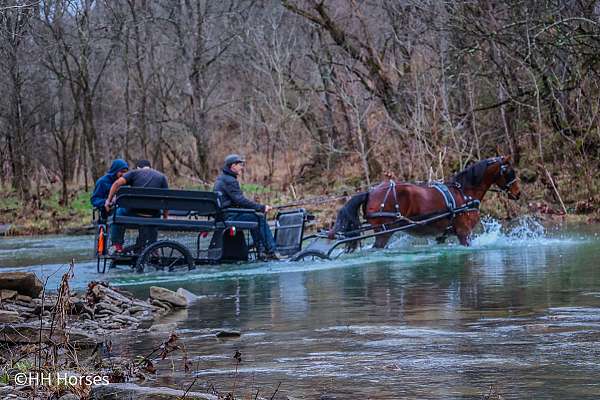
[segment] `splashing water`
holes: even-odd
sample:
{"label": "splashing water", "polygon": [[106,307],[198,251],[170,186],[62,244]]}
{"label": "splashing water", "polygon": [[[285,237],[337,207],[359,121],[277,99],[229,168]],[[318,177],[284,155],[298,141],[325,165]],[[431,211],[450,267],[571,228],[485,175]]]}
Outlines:
{"label": "splashing water", "polygon": [[546,240],[546,232],[544,226],[534,218],[530,216],[522,216],[509,226],[505,227],[497,220],[489,216],[486,216],[481,219],[481,224],[483,228],[482,232],[474,236],[472,243],[473,246],[483,247],[493,245],[514,244],[527,245],[540,244],[540,242]]}

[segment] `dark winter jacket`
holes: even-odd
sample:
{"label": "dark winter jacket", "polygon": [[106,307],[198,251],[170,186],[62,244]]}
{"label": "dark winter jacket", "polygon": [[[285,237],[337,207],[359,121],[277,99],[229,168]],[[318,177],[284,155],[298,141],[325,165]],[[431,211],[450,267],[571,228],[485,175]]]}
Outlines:
{"label": "dark winter jacket", "polygon": [[242,192],[238,181],[237,180],[237,175],[228,168],[224,168],[221,173],[217,178],[213,190],[221,193],[221,206],[224,208],[234,207],[235,208],[240,208],[253,209],[260,212],[264,212],[265,206],[257,203],[245,197]]}
{"label": "dark winter jacket", "polygon": [[91,203],[94,208],[103,208],[106,200],[110,191],[111,186],[115,182],[117,178],[116,173],[123,169],[128,168],[127,162],[121,159],[115,159],[112,163],[110,168],[105,175],[98,179],[96,183],[95,188],[90,200]]}

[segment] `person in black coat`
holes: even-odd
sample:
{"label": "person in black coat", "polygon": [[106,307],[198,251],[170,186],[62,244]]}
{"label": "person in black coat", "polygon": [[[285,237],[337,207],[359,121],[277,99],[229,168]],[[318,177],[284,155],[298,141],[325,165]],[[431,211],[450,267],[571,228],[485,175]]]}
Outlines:
{"label": "person in black coat", "polygon": [[[220,193],[221,205],[224,208],[242,208],[251,209],[264,214],[259,216],[259,226],[251,231],[254,242],[264,247],[265,252],[267,259],[276,259],[274,238],[266,220],[265,214],[269,212],[272,208],[268,205],[262,205],[245,197],[237,179],[245,167],[245,160],[240,156],[236,154],[230,154],[225,159],[224,166],[221,173],[217,178],[213,190]],[[255,220],[251,215],[245,214],[236,214],[234,215],[229,215],[228,218],[239,220]]]}

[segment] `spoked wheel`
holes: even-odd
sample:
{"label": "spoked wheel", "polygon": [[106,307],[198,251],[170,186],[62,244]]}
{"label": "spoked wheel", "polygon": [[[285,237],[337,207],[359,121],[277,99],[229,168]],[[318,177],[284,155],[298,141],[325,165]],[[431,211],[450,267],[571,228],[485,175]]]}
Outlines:
{"label": "spoked wheel", "polygon": [[157,241],[148,246],[142,251],[137,260],[135,266],[136,271],[140,273],[151,271],[166,271],[170,272],[179,271],[186,271],[194,268],[194,260],[189,250],[184,246],[177,242],[171,241]]}
{"label": "spoked wheel", "polygon": [[311,249],[307,249],[299,252],[294,255],[290,258],[290,261],[309,261],[324,260],[328,260],[331,258],[324,252],[319,250]]}

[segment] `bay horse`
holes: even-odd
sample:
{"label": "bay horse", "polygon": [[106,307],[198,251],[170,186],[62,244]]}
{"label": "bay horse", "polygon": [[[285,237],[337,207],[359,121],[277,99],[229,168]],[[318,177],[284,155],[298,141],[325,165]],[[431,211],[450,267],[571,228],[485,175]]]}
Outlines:
{"label": "bay horse", "polygon": [[[384,224],[404,223],[413,222],[428,216],[444,213],[469,203],[478,205],[467,211],[454,214],[450,212],[447,218],[439,219],[429,223],[418,224],[406,230],[409,234],[420,236],[435,236],[439,242],[444,242],[448,234],[456,234],[461,245],[469,246],[471,233],[480,219],[478,206],[490,188],[494,184],[512,200],[519,200],[520,190],[516,174],[511,164],[510,156],[501,156],[476,162],[454,175],[443,185],[435,185],[404,183],[397,183],[391,179],[383,182],[370,190],[353,196],[338,213],[334,227],[329,233],[330,238],[334,238],[336,233],[341,233],[348,237],[359,236],[355,231],[360,229],[359,209],[362,208],[366,221],[378,232],[385,230]],[[375,248],[384,248],[392,235],[391,233],[376,237]]]}

